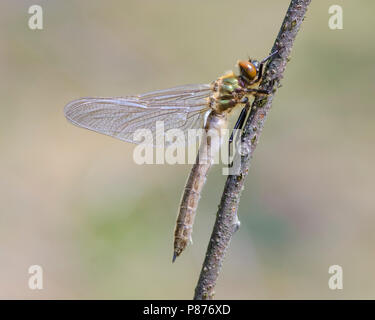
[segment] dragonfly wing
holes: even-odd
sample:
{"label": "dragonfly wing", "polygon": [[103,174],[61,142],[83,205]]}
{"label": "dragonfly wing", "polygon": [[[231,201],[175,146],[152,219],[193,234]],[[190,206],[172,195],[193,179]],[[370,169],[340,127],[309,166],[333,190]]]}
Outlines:
{"label": "dragonfly wing", "polygon": [[137,130],[142,129],[149,129],[153,136],[152,144],[155,146],[160,139],[156,139],[156,122],[161,120],[164,126],[164,131],[171,129],[180,129],[184,131],[190,128],[202,128],[205,114],[209,110],[208,103],[208,98],[211,92],[210,85],[201,84],[203,85],[191,85],[183,86],[152,92],[137,96],[133,96],[113,98],[84,98],[73,101],[65,107],[64,112],[67,119],[77,126],[85,128],[129,142],[134,143],[139,143],[144,142],[136,140],[134,135]]}

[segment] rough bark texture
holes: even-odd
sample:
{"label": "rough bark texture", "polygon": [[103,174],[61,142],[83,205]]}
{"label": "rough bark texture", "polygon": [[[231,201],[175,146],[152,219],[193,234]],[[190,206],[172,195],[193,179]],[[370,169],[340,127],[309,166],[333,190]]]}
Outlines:
{"label": "rough bark texture", "polygon": [[279,87],[295,38],[303,20],[308,6],[311,0],[292,0],[286,14],[278,35],[271,51],[279,50],[279,54],[274,57],[267,66],[260,85],[260,89],[272,90],[272,93],[266,97],[256,97],[253,103],[251,114],[246,122],[242,138],[242,151],[240,173],[237,175],[228,176],[219,207],[215,223],[208,247],[198,283],[196,287],[194,299],[213,299],[216,282],[222,266],[226,251],[229,246],[232,237],[238,228],[239,224],[237,214],[241,194],[244,184],[244,180],[248,173],[252,156],[257,144],[266,119],[271,106],[276,89]]}

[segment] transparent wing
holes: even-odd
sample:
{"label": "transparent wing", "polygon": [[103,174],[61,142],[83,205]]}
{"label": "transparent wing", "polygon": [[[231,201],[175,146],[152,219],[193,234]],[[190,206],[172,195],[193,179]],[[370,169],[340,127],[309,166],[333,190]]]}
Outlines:
{"label": "transparent wing", "polygon": [[199,128],[203,127],[204,118],[206,113],[209,109],[208,104],[208,98],[211,92],[209,83],[199,85],[189,85],[151,92],[136,96],[105,98],[84,98],[73,101],[66,105],[64,111],[66,118],[77,126],[85,128],[123,140],[132,143],[140,143],[144,141],[138,141],[134,135],[138,129],[149,129],[153,136],[152,145],[157,146],[160,139],[160,131],[156,129],[156,122],[160,120],[164,127],[164,131],[171,129],[180,129],[184,131],[190,128]]}

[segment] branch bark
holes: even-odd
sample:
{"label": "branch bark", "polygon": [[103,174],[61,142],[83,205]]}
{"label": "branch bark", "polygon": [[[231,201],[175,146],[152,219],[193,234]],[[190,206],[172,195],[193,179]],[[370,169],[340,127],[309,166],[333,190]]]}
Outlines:
{"label": "branch bark", "polygon": [[243,189],[245,177],[248,173],[252,156],[254,152],[264,125],[268,113],[271,107],[274,95],[280,84],[293,44],[311,0],[291,0],[290,4],[271,52],[279,50],[279,54],[270,61],[266,67],[259,89],[272,90],[272,93],[266,97],[256,97],[252,105],[251,113],[244,127],[241,144],[242,156],[241,154],[240,174],[228,176],[217,214],[215,223],[202,268],[197,286],[196,286],[194,299],[203,300],[213,299],[216,282],[222,266],[224,258],[232,237],[239,227],[239,222],[237,216],[237,212],[240,200],[240,196]]}

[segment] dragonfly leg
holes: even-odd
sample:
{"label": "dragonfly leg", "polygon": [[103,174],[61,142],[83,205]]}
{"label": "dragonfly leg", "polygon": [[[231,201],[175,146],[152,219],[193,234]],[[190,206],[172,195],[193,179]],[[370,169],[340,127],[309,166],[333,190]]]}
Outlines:
{"label": "dragonfly leg", "polygon": [[244,97],[242,101],[240,103],[246,104],[245,105],[240,114],[232,131],[229,139],[229,143],[231,143],[233,142],[234,134],[234,130],[238,129],[238,128],[242,127],[244,120],[245,120],[248,109],[247,105],[249,105],[249,102],[247,97]]}
{"label": "dragonfly leg", "polygon": [[255,83],[259,82],[261,79],[263,75],[263,71],[265,63],[279,52],[279,50],[276,50],[267,57],[260,62],[258,73],[256,80],[253,82]]}
{"label": "dragonfly leg", "polygon": [[[228,156],[230,160],[231,150],[231,146],[233,142],[235,130],[240,129],[242,130],[243,126],[249,110],[250,108],[250,104],[248,100],[247,99],[244,107],[243,107],[234,127],[231,133],[231,137],[230,135],[228,146],[229,150],[228,151]],[[232,167],[233,163],[233,162],[229,164],[229,167]]]}
{"label": "dragonfly leg", "polygon": [[260,81],[262,77],[263,74],[264,62],[261,62],[259,66],[259,69],[257,78],[255,82],[256,83]]}
{"label": "dragonfly leg", "polygon": [[241,128],[243,124],[247,114],[248,109],[245,105],[241,111],[241,112],[231,133],[231,135],[229,139],[229,143],[232,143],[234,138],[234,130]]}
{"label": "dragonfly leg", "polygon": [[272,91],[262,89],[258,89],[248,88],[247,90],[246,88],[246,93],[253,93],[266,94],[270,94],[271,92]]}

